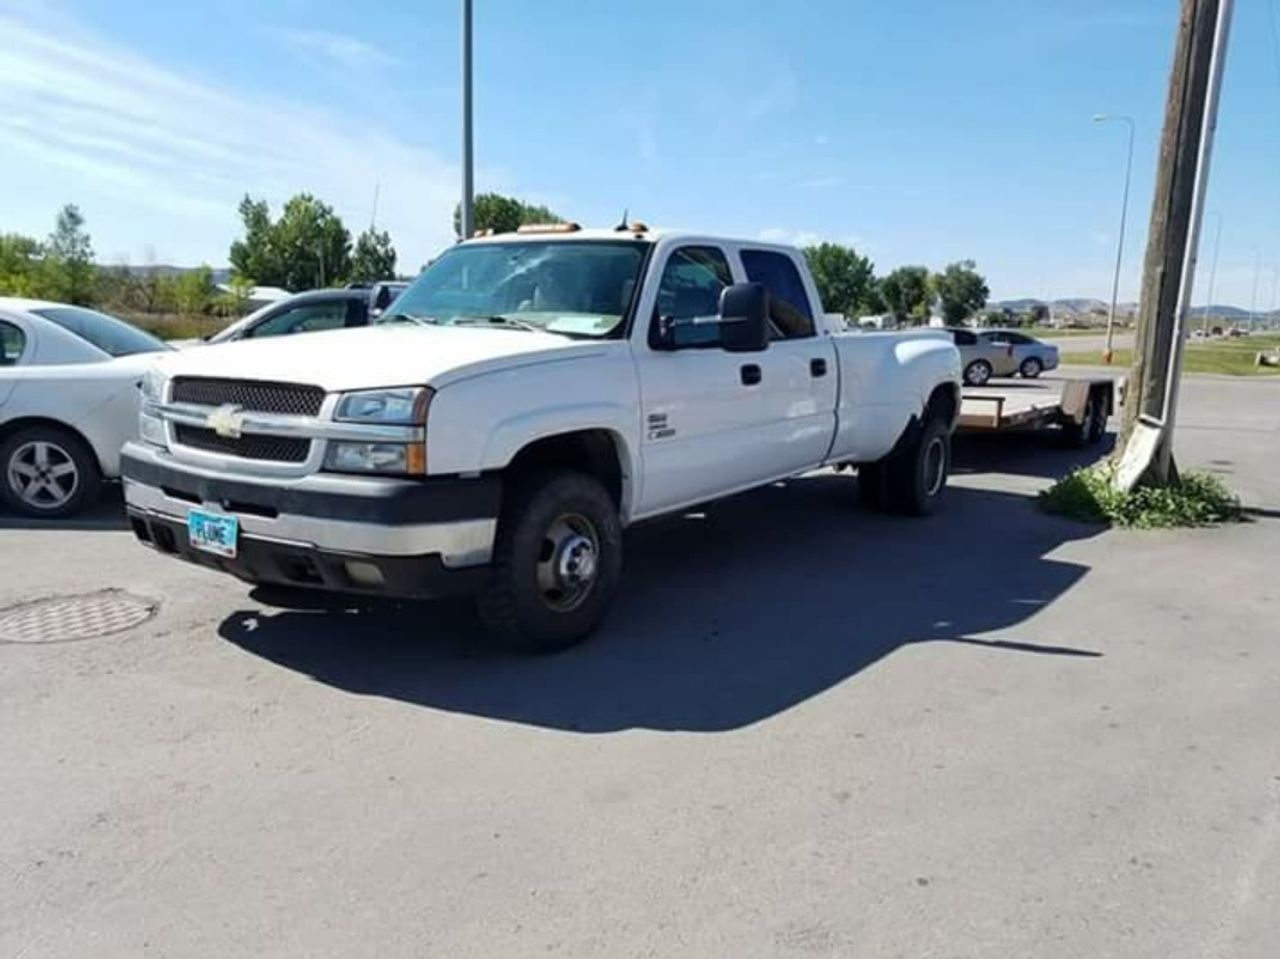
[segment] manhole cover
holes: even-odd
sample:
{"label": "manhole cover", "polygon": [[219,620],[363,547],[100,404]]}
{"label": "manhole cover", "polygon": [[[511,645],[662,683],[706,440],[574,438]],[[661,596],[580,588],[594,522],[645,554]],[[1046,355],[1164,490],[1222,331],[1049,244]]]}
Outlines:
{"label": "manhole cover", "polygon": [[54,597],[0,609],[0,642],[23,643],[45,643],[94,638],[130,629],[150,619],[158,609],[158,602],[117,590],[111,589],[83,595]]}

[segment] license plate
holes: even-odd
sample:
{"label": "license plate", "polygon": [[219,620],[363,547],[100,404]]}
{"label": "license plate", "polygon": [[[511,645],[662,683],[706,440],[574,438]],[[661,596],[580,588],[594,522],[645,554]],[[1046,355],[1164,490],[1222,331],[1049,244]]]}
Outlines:
{"label": "license plate", "polygon": [[197,549],[233,559],[237,555],[238,517],[211,513],[203,510],[194,509],[189,512],[187,524],[190,544]]}

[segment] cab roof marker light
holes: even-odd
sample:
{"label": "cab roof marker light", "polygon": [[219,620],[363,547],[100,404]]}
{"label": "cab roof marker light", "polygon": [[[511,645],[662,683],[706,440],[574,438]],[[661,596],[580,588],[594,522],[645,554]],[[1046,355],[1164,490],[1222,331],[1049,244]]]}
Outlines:
{"label": "cab roof marker light", "polygon": [[569,233],[581,230],[581,225],[573,221],[563,223],[535,224],[520,225],[516,230],[517,234],[554,233]]}

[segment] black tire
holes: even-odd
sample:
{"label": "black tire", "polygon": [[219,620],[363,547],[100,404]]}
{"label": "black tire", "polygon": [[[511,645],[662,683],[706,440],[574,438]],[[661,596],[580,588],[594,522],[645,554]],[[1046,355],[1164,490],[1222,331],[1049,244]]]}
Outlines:
{"label": "black tire", "polygon": [[38,425],[19,430],[0,443],[0,497],[11,510],[23,516],[46,519],[64,518],[75,514],[98,500],[101,485],[101,472],[95,455],[85,442],[72,432],[53,426]]}
{"label": "black tire", "polygon": [[[566,649],[586,639],[603,619],[619,584],[622,562],[622,532],[617,507],[603,486],[589,475],[569,471],[535,474],[517,482],[505,493],[488,580],[477,601],[482,622],[509,647],[523,653],[550,653]],[[581,576],[582,564],[591,560],[590,578]]]}
{"label": "black tire", "polygon": [[888,505],[893,511],[906,515],[919,516],[930,515],[940,507],[944,495],[951,462],[951,433],[947,423],[935,416],[915,427],[888,459],[886,464]]}
{"label": "black tire", "polygon": [[1104,396],[1099,391],[1095,390],[1089,395],[1081,423],[1069,422],[1063,425],[1063,433],[1066,443],[1073,448],[1083,448],[1096,445],[1105,434],[1108,415],[1108,405]]}
{"label": "black tire", "polygon": [[993,374],[993,368],[989,362],[979,359],[971,362],[965,367],[963,375],[965,384],[972,386],[983,386],[989,381]]}
{"label": "black tire", "polygon": [[1039,377],[1043,371],[1043,362],[1036,357],[1028,357],[1022,363],[1019,368],[1020,375],[1024,378],[1029,379],[1034,379]]}

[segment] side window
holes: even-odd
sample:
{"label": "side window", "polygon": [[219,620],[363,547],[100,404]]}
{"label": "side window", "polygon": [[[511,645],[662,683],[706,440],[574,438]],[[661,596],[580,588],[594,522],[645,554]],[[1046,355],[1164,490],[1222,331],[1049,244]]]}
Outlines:
{"label": "side window", "polygon": [[978,344],[978,338],[974,333],[961,330],[952,330],[951,332],[955,342],[958,346],[971,346]]}
{"label": "side window", "polygon": [[347,314],[347,300],[342,300],[299,305],[265,320],[246,331],[246,337],[258,338],[341,328],[345,325]]}
{"label": "side window", "polygon": [[658,318],[689,321],[675,326],[676,341],[680,347],[713,346],[719,345],[719,298],[723,289],[732,284],[732,275],[725,253],[718,247],[682,247],[671,253],[664,268],[658,289],[655,313],[650,330],[651,344],[656,333]]}
{"label": "side window", "polygon": [[760,250],[743,250],[740,255],[749,281],[762,283],[770,292],[770,318],[779,338],[787,339],[811,337],[815,334],[813,314],[800,273],[790,257],[774,251]]}
{"label": "side window", "polygon": [[9,366],[16,365],[24,351],[26,343],[25,333],[17,326],[0,320],[0,366]]}

